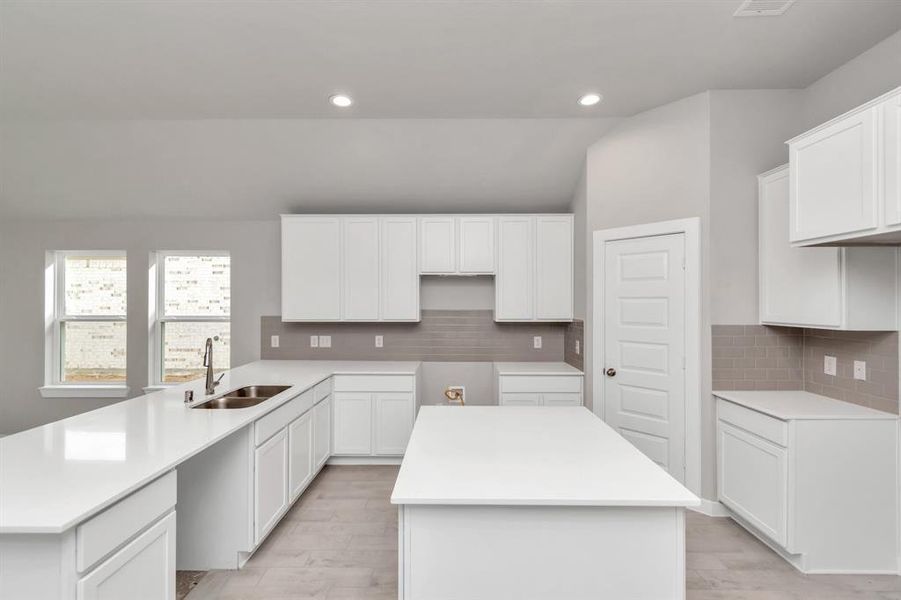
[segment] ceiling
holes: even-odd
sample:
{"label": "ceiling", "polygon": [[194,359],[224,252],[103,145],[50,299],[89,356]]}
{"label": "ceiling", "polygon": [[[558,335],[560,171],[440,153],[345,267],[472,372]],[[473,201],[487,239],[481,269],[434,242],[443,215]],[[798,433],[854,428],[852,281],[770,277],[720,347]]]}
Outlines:
{"label": "ceiling", "polygon": [[[32,1],[0,0],[0,219],[273,218],[281,211],[437,212],[564,209],[571,198],[587,148],[620,118],[708,89],[802,88],[901,28],[901,0],[798,0],[782,18],[732,18],[740,0],[457,1],[231,0]],[[356,103],[346,111],[330,106],[327,96],[338,91],[349,93]],[[603,93],[603,103],[586,109],[575,101],[587,90]]]}
{"label": "ceiling", "polygon": [[[357,105],[340,115],[358,117],[571,117],[628,115],[707,89],[801,88],[901,28],[901,3],[897,0],[798,0],[782,18],[733,18],[740,0],[516,1],[305,0],[301,1],[97,0],[29,1],[4,0],[0,6],[0,118],[119,118],[123,119],[298,118],[333,116],[338,112],[326,102],[328,95],[339,90],[352,94]],[[599,106],[589,109],[578,106],[575,99],[590,89],[606,96]]]}

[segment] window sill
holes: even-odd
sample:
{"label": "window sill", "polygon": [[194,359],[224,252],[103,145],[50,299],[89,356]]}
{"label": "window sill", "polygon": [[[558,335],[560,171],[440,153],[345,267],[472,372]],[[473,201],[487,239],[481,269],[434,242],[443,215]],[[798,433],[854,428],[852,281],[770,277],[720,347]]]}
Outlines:
{"label": "window sill", "polygon": [[149,394],[154,392],[161,391],[173,388],[179,384],[157,384],[144,387],[142,389],[145,394]]}
{"label": "window sill", "polygon": [[124,385],[88,385],[66,384],[61,384],[57,385],[47,385],[39,388],[39,392],[43,398],[124,398],[128,396],[129,391],[129,387]]}

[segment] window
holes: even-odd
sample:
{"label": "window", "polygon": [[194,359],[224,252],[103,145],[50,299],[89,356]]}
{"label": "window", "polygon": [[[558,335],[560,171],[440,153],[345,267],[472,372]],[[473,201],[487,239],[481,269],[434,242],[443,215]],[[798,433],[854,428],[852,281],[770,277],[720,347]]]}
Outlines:
{"label": "window", "polygon": [[192,253],[174,252],[157,252],[151,263],[151,368],[150,381],[152,386],[175,384],[204,376],[203,357],[206,338],[213,338],[213,366],[216,373],[230,367],[230,258],[227,253],[215,252]]}
{"label": "window", "polygon": [[41,389],[43,396],[90,396],[105,397],[126,395],[126,343],[127,327],[126,254],[121,251],[62,251],[47,253],[45,317],[46,327],[45,385]]}

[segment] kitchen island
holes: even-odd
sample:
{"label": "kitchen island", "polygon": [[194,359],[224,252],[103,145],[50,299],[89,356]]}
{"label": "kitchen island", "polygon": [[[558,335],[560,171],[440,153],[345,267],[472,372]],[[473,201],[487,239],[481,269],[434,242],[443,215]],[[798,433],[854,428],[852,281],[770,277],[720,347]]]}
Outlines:
{"label": "kitchen island", "polygon": [[568,600],[607,598],[638,600],[680,599],[685,597],[685,557],[684,508],[698,505],[700,500],[587,409],[572,407],[466,407],[423,407],[418,416],[392,496],[392,503],[399,506],[399,596],[400,600],[483,599],[533,599],[564,598]]}

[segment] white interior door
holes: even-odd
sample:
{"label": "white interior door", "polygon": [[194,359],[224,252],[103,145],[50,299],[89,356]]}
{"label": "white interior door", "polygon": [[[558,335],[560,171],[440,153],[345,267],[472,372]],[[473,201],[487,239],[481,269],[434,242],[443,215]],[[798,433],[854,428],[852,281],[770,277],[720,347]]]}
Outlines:
{"label": "white interior door", "polygon": [[630,442],[680,481],[684,481],[685,407],[685,277],[684,265],[685,245],[684,233],[610,241],[605,244],[605,290],[604,329],[605,361],[603,377],[606,421]]}

